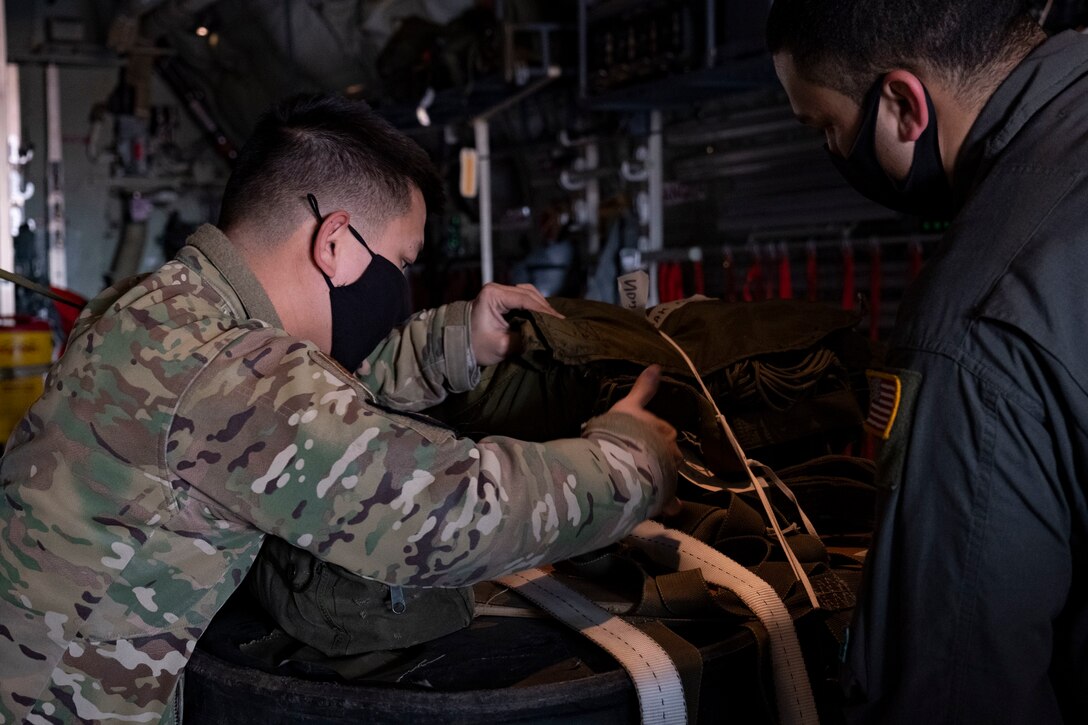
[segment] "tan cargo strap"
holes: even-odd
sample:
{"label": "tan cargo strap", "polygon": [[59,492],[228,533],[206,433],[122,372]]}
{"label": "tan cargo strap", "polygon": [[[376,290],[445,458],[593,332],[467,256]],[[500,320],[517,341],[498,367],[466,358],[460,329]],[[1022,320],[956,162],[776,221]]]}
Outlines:
{"label": "tan cargo strap", "polygon": [[772,587],[756,575],[713,548],[681,532],[668,529],[656,522],[646,521],[639,525],[625,541],[641,550],[659,564],[677,570],[700,569],[705,580],[733,591],[759,619],[767,631],[770,644],[779,719],[783,725],[816,725],[819,721],[799,642],[787,609]]}
{"label": "tan cargo strap", "polygon": [[668,654],[657,642],[634,626],[600,608],[591,601],[538,568],[499,577],[495,580],[528,599],[560,621],[579,632],[610,653],[628,673],[636,687],[642,722],[647,724],[680,725],[687,723],[687,708],[680,674]]}

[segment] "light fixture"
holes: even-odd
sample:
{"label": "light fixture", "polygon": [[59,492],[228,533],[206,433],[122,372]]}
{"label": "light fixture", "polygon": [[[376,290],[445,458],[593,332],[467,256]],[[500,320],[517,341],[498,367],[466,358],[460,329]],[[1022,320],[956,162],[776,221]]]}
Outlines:
{"label": "light fixture", "polygon": [[431,87],[427,87],[417,107],[416,112],[417,119],[421,126],[428,127],[431,125],[431,121],[428,110],[434,101],[435,97],[435,90]]}
{"label": "light fixture", "polygon": [[195,34],[200,37],[205,37],[209,35],[209,30],[206,26],[202,25],[196,28]]}

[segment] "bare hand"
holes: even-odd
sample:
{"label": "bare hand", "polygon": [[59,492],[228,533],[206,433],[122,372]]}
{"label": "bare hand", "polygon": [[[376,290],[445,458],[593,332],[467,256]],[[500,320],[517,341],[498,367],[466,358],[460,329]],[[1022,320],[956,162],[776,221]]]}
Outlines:
{"label": "bare hand", "polygon": [[[677,462],[681,457],[677,442],[677,435],[674,427],[645,409],[657,392],[660,383],[661,369],[659,365],[652,365],[644,370],[637,379],[633,387],[625,397],[613,405],[611,410],[629,415],[647,424]],[[663,492],[660,506],[656,509],[655,514],[674,515],[679,512],[680,502],[675,496],[675,480],[666,483],[671,488]]]}
{"label": "bare hand", "polygon": [[525,284],[511,286],[490,283],[485,285],[472,304],[471,317],[471,343],[473,352],[479,365],[495,364],[517,350],[508,324],[503,315],[512,310],[521,309],[562,317],[533,285]]}

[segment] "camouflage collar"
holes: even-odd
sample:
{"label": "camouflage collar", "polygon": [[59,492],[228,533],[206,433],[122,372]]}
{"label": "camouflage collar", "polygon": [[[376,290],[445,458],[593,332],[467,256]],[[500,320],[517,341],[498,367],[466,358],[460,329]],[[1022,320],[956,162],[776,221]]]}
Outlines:
{"label": "camouflage collar", "polygon": [[[242,307],[246,318],[260,320],[282,330],[283,325],[272,303],[259,281],[230,241],[218,228],[210,224],[203,224],[187,240],[187,245],[194,247],[208,259],[220,274],[228,289],[221,292],[233,292],[233,296]],[[179,256],[184,256],[184,250]]]}

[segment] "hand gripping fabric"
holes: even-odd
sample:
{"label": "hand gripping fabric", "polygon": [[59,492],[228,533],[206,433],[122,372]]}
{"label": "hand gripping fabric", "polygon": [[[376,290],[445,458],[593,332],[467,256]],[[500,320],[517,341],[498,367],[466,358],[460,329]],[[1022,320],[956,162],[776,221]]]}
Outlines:
{"label": "hand gripping fabric", "polygon": [[642,722],[651,725],[684,725],[687,721],[685,695],[679,672],[667,653],[657,642],[632,625],[609,613],[540,569],[531,569],[501,577],[496,580],[536,604],[557,619],[585,636],[614,656],[628,673],[636,686]]}
{"label": "hand gripping fabric", "polygon": [[819,721],[800,645],[790,616],[781,600],[770,585],[745,568],[709,546],[681,532],[668,529],[656,522],[646,521],[639,525],[625,541],[646,553],[652,559],[677,571],[700,569],[706,581],[733,591],[758,618],[767,630],[770,643],[779,719],[783,725],[816,725]]}

